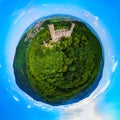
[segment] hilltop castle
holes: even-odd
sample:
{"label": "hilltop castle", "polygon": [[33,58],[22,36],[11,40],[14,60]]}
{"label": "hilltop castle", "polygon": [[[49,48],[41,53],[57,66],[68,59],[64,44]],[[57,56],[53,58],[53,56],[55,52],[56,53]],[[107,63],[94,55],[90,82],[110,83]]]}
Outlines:
{"label": "hilltop castle", "polygon": [[67,37],[71,36],[73,29],[75,25],[75,23],[71,23],[71,25],[69,29],[68,30],[66,29],[60,29],[56,30],[54,29],[54,25],[52,24],[48,25],[49,30],[51,35],[52,40],[50,41],[55,42],[60,38],[64,36]]}

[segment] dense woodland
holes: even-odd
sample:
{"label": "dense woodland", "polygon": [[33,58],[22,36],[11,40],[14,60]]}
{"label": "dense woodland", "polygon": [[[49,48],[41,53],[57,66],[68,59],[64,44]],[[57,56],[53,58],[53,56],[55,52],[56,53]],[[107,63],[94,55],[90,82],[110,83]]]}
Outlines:
{"label": "dense woodland", "polygon": [[[16,79],[16,83],[17,83],[19,87],[29,94],[29,95],[33,97],[36,93],[37,98],[39,95],[43,100],[44,101],[53,104],[61,103],[74,97],[81,92],[82,92],[90,87],[92,83],[96,80],[97,75],[98,75],[101,63],[102,57],[102,49],[100,44],[96,36],[87,28],[85,24],[82,23],[77,21],[73,21],[75,24],[75,26],[72,34],[71,37],[62,37],[59,41],[52,43],[50,41],[51,37],[48,28],[48,24],[54,23],[53,24],[55,25],[55,29],[66,28],[66,30],[69,26],[71,21],[69,20],[63,21],[57,18],[55,19],[46,20],[42,25],[42,29],[31,39],[25,40],[26,36],[29,32],[26,32],[19,43],[17,47],[13,66]],[[43,40],[44,41],[52,46],[53,47],[47,47],[43,44]]]}

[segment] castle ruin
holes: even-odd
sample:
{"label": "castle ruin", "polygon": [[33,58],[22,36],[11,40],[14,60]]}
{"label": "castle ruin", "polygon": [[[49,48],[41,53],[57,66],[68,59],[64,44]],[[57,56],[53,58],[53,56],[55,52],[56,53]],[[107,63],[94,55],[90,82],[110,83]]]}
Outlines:
{"label": "castle ruin", "polygon": [[52,39],[51,42],[55,42],[59,39],[64,36],[66,37],[70,37],[74,28],[75,24],[76,23],[71,23],[71,25],[69,29],[68,30],[66,29],[60,29],[56,30],[54,29],[54,25],[52,24],[48,25],[48,26],[50,33]]}

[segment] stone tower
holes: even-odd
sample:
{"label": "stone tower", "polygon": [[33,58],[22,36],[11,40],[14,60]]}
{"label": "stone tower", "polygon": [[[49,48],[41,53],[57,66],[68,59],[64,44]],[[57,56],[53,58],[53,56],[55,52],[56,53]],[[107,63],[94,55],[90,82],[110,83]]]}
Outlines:
{"label": "stone tower", "polygon": [[69,29],[68,30],[66,29],[60,29],[56,30],[54,29],[54,25],[52,24],[48,25],[49,30],[51,35],[52,40],[50,41],[55,42],[59,39],[64,36],[66,37],[70,37],[74,28],[75,24],[76,23],[72,23]]}
{"label": "stone tower", "polygon": [[70,28],[69,31],[70,32],[69,35],[70,37],[71,35],[75,25],[75,23],[72,23]]}
{"label": "stone tower", "polygon": [[51,24],[49,25],[48,25],[51,36],[51,37],[54,42],[56,38],[55,33],[54,26],[55,25]]}

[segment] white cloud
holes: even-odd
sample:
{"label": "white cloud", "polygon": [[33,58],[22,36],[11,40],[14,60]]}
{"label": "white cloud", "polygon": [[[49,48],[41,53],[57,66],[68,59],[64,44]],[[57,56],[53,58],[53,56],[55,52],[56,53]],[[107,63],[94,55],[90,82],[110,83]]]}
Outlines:
{"label": "white cloud", "polygon": [[99,95],[104,92],[105,92],[105,91],[108,87],[110,83],[110,80],[108,80],[106,84],[98,91],[94,94],[93,92],[94,96],[92,96],[94,100],[98,95]]}
{"label": "white cloud", "polygon": [[95,19],[93,23],[95,23],[93,24],[97,26],[98,24],[98,18],[99,17],[95,16]]}
{"label": "white cloud", "polygon": [[31,107],[32,106],[28,105],[27,108],[30,109]]}
{"label": "white cloud", "polygon": [[106,84],[100,89],[96,89],[89,97],[84,99],[77,103],[69,105],[65,107],[66,106],[61,106],[62,114],[61,118],[59,119],[62,120],[81,120],[79,119],[86,120],[104,120],[103,118],[105,117],[103,116],[99,113],[98,113],[96,109],[95,109],[98,103],[98,99],[100,99],[99,100],[103,98],[98,98],[99,95],[103,93],[106,90],[110,83],[109,79]]}
{"label": "white cloud", "polygon": [[25,9],[29,8],[33,2],[35,0],[30,0],[24,8]]}
{"label": "white cloud", "polygon": [[115,72],[116,68],[118,64],[118,61],[115,61],[114,55],[113,57],[112,55],[112,60],[113,64],[112,68],[112,72]]}
{"label": "white cloud", "polygon": [[34,12],[35,9],[32,9],[28,10],[28,13],[30,13]]}
{"label": "white cloud", "polygon": [[85,10],[84,9],[82,15],[83,19],[85,19],[86,20],[87,18],[87,21],[90,21],[92,25],[93,24],[96,26],[98,26],[98,21],[99,23],[98,16],[95,16],[93,15],[89,12]]}
{"label": "white cloud", "polygon": [[83,14],[85,17],[89,17],[90,15],[90,13],[89,12],[84,10]]}
{"label": "white cloud", "polygon": [[15,24],[24,16],[26,12],[24,11],[22,11],[20,15],[19,15],[17,19],[14,19],[16,20],[12,23]]}
{"label": "white cloud", "polygon": [[118,64],[118,61],[116,61],[113,66],[112,68],[112,72],[114,72],[115,71]]}
{"label": "white cloud", "polygon": [[8,79],[9,84],[12,82],[10,81],[12,80]]}
{"label": "white cloud", "polygon": [[13,96],[14,99],[18,102],[19,102],[19,99],[15,96]]}
{"label": "white cloud", "polygon": [[[30,102],[28,103],[31,104],[34,108],[35,106],[41,108],[41,109],[52,110],[57,108],[48,104],[46,104],[42,102],[34,100],[34,99],[25,93],[24,92],[24,96],[26,100]],[[30,105],[26,106],[31,108],[31,106]],[[21,95],[23,95],[22,93]],[[27,98],[28,99],[26,99],[26,98]]]}
{"label": "white cloud", "polygon": [[61,118],[59,119],[62,120],[81,120],[79,119],[84,120],[103,120],[103,116],[102,118],[101,115],[97,113],[95,108],[96,106],[97,105],[93,102],[92,102],[89,104],[83,105],[77,104],[71,107],[65,108]]}
{"label": "white cloud", "polygon": [[44,7],[48,7],[55,6],[54,4],[46,3],[47,4],[43,4],[40,6]]}

